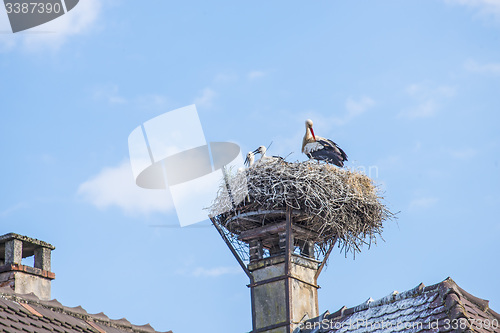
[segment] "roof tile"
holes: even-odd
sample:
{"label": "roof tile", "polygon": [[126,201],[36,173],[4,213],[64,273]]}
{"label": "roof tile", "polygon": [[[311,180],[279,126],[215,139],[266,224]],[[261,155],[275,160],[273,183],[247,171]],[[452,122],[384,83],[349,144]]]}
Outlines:
{"label": "roof tile", "polygon": [[[330,323],[330,329],[314,330],[306,330],[307,325],[303,325],[304,329],[298,328],[294,333],[310,333],[314,332],[329,333],[386,333],[390,332],[413,333],[449,332],[500,333],[500,327],[479,329],[471,325],[472,320],[476,319],[481,320],[487,319],[500,321],[500,316],[495,312],[488,309],[487,302],[471,295],[462,290],[454,281],[449,278],[440,283],[426,287],[422,284],[408,291],[401,293],[394,292],[386,297],[375,301],[365,302],[360,305],[350,308],[343,308],[332,314],[325,317]],[[319,318],[313,318],[304,323],[313,323]],[[456,330],[456,324],[461,325],[463,329]],[[355,325],[359,321],[363,325]]]}
{"label": "roof tile", "polygon": [[53,331],[53,330],[52,326],[48,323],[44,323],[42,324],[42,328],[43,328],[49,331]]}
{"label": "roof tile", "polygon": [[82,315],[86,315],[88,314],[87,311],[80,306],[76,306],[78,307],[64,307],[64,310],[69,312],[76,313]]}
{"label": "roof tile", "polygon": [[109,317],[107,316],[102,312],[95,314],[91,314],[90,316],[94,318],[96,318],[103,321],[109,321]]}
{"label": "roof tile", "polygon": [[118,320],[112,320],[113,323],[118,325],[127,327],[131,328],[132,326],[132,325],[126,318],[122,318]]}
{"label": "roof tile", "polygon": [[341,317],[343,313],[347,308],[348,307],[344,306],[342,308],[335,312],[325,317],[329,320],[336,319]]}
{"label": "roof tile", "polygon": [[445,305],[446,311],[449,311],[458,304],[459,304],[460,300],[460,298],[457,294],[451,293],[453,294],[448,294],[445,300]]}
{"label": "roof tile", "polygon": [[32,293],[24,294],[23,293],[23,298],[27,300],[29,300],[35,302],[41,301],[40,300],[35,294],[31,292]]}
{"label": "roof tile", "polygon": [[23,328],[20,327],[22,326],[17,323],[12,323],[9,325],[13,328],[14,328],[19,331]]}
{"label": "roof tile", "polygon": [[19,303],[23,308],[27,310],[27,312],[29,315],[33,315],[37,317],[41,317],[42,315],[32,307],[28,304],[24,303]]}
{"label": "roof tile", "polygon": [[106,333],[106,332],[101,326],[96,323],[91,321],[87,321],[88,324],[94,328],[94,330],[95,330],[100,333]]}
{"label": "roof tile", "polygon": [[64,333],[65,332],[64,329],[56,325],[52,325],[53,330],[60,333]]}
{"label": "roof tile", "polygon": [[139,325],[132,325],[133,327],[142,331],[150,332],[154,332],[154,330],[152,326],[148,323],[148,324],[137,326]]}
{"label": "roof tile", "polygon": [[23,325],[22,330],[30,333],[34,333],[35,332],[34,328],[31,327],[27,325],[25,326],[24,327]]}
{"label": "roof tile", "polygon": [[48,333],[52,332],[61,333],[73,333],[77,332],[92,333],[155,333],[154,329],[148,324],[142,326],[132,325],[127,319],[111,320],[102,312],[94,315],[89,315],[81,306],[75,307],[64,307],[57,300],[45,301],[41,301],[31,295],[25,298],[21,295],[13,293],[3,293],[0,289],[0,331],[18,332],[22,331],[30,333]]}
{"label": "roof tile", "polygon": [[37,319],[31,318],[29,320],[28,318],[29,325],[37,328],[41,328],[42,326],[42,322]]}
{"label": "roof tile", "polygon": [[61,309],[63,308],[62,304],[58,301],[56,300],[58,299],[52,299],[54,300],[46,301],[41,301],[40,303],[49,307],[57,309]]}
{"label": "roof tile", "polygon": [[2,294],[6,294],[10,295],[15,293],[14,292],[10,287],[6,286],[2,287],[0,287],[0,293]]}

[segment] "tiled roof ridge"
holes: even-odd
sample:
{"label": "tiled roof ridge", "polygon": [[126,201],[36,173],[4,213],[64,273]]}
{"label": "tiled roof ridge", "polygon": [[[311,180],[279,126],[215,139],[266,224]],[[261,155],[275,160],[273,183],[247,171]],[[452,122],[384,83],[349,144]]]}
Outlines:
{"label": "tiled roof ridge", "polygon": [[426,293],[438,291],[441,298],[447,305],[447,310],[453,319],[464,318],[468,318],[467,313],[463,305],[459,302],[460,298],[464,297],[470,302],[476,305],[483,311],[491,314],[500,321],[500,315],[488,307],[490,302],[472,295],[461,288],[449,277],[442,281],[434,285],[426,286],[422,283],[412,289],[399,293],[395,290],[390,294],[377,300],[370,298],[366,301],[356,306],[349,308],[345,306],[331,314],[324,313],[331,319],[339,318],[374,307],[381,306],[405,299],[415,297]]}
{"label": "tiled roof ridge", "polygon": [[495,326],[481,328],[485,320],[498,320],[497,325],[500,320],[500,315],[489,308],[489,302],[470,294],[458,286],[449,276],[443,281],[434,285],[426,286],[422,283],[416,287],[401,293],[395,291],[389,295],[377,300],[369,299],[363,303],[350,308],[344,307],[331,314],[327,311],[320,316],[310,319],[304,318],[293,333],[330,332],[389,332],[406,330],[404,332],[436,332],[437,328],[446,330],[446,325],[460,325],[460,330],[455,332],[471,333],[478,332],[489,333],[498,331]]}
{"label": "tiled roof ridge", "polygon": [[345,306],[329,316],[331,318],[338,318],[371,308],[388,304],[404,299],[417,296],[427,292],[435,291],[438,288],[439,284],[432,285],[427,287],[422,283],[417,286],[409,290],[400,293],[394,290],[391,294],[377,300],[370,298],[366,301],[356,306],[349,308]]}
{"label": "tiled roof ridge", "polygon": [[489,307],[489,301],[484,299],[479,298],[469,293],[457,285],[451,278],[448,278],[439,284],[440,290],[440,295],[450,319],[456,319],[465,318],[469,323],[469,328],[472,328],[471,317],[465,306],[463,301],[464,299],[478,307],[482,311],[491,315],[500,322],[500,315],[491,309]]}
{"label": "tiled roof ridge", "polygon": [[[133,325],[125,318],[115,320],[111,319],[103,313],[89,314],[85,309],[80,306],[74,307],[68,307],[64,306],[56,299],[48,301],[40,300],[37,296],[32,293],[26,294],[17,294],[9,287],[0,287],[0,297],[17,302],[16,303],[40,306],[49,310],[72,316],[86,321],[90,324],[91,322],[105,325],[111,327],[123,329],[138,333],[151,333],[156,332],[150,324],[140,325]],[[170,330],[164,333],[172,333]]]}

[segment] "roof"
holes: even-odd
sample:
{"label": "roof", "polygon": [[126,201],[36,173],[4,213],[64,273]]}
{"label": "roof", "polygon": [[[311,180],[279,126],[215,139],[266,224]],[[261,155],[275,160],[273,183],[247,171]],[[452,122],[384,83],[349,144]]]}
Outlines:
{"label": "roof", "polygon": [[75,307],[65,307],[55,299],[50,301],[45,301],[41,300],[33,294],[16,294],[10,287],[4,287],[0,289],[0,332],[14,332],[18,331],[31,332],[40,332],[71,333],[75,332],[96,333],[155,333],[156,331],[148,324],[142,326],[132,325],[129,321],[124,318],[119,320],[111,320],[104,313],[92,314],[88,314],[81,306]]}
{"label": "roof", "polygon": [[301,323],[294,333],[341,333],[402,332],[406,333],[427,332],[461,332],[496,333],[500,332],[500,315],[489,308],[489,302],[471,295],[459,287],[450,277],[442,282],[427,287],[422,284],[412,289],[402,293],[395,292],[377,301],[370,299],[364,303],[352,308],[344,307],[332,314],[327,312],[318,317]]}

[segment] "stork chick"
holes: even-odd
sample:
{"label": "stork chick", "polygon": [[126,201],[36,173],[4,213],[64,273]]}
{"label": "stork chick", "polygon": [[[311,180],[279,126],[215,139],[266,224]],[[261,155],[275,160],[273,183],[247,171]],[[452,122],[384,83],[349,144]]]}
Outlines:
{"label": "stork chick", "polygon": [[279,156],[266,156],[267,149],[265,146],[261,146],[252,152],[255,154],[257,154],[257,153],[261,154],[261,158],[258,161],[258,163],[275,161],[282,160],[283,160],[283,158]]}
{"label": "stork chick", "polygon": [[244,163],[247,167],[251,167],[254,163],[255,159],[255,155],[254,152],[248,152],[246,156],[245,162]]}

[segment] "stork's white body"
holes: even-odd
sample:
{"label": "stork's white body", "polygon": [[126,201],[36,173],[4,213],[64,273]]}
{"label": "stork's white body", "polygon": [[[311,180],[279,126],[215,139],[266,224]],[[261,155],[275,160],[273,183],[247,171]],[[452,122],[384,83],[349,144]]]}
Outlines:
{"label": "stork's white body", "polygon": [[318,136],[315,136],[312,127],[314,123],[310,120],[306,120],[306,132],[303,139],[302,146],[302,152],[307,155],[310,159],[323,160],[330,163],[334,164],[340,167],[343,167],[343,162],[347,160],[347,156],[343,150],[334,142],[328,139],[323,138]]}
{"label": "stork's white body", "polygon": [[248,152],[246,156],[245,164],[249,167],[252,167],[254,165],[255,159],[255,154],[252,152]]}
{"label": "stork's white body", "polygon": [[259,153],[261,154],[261,158],[256,162],[259,163],[263,163],[272,162],[282,160],[284,159],[278,156],[266,156],[266,154],[267,150],[265,146],[261,146],[255,150],[254,153]]}

